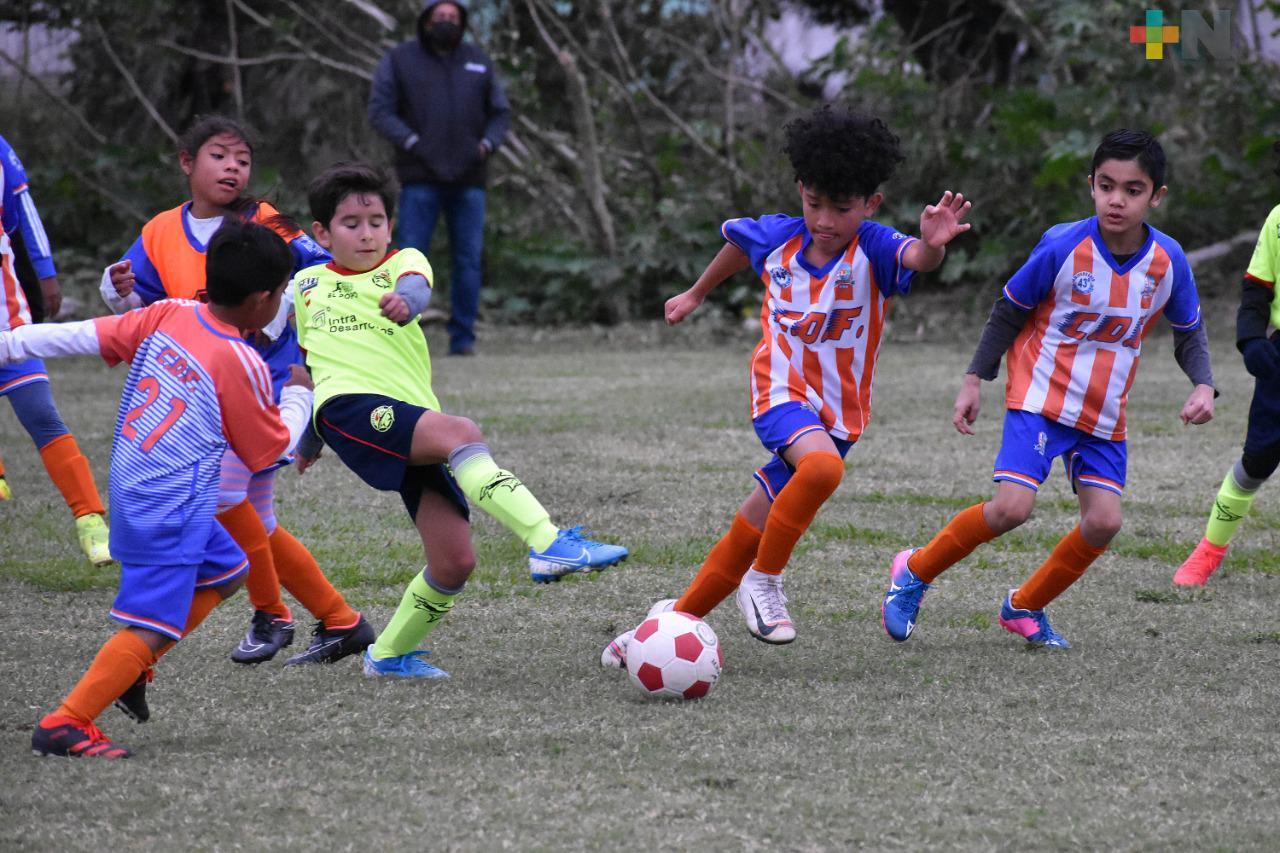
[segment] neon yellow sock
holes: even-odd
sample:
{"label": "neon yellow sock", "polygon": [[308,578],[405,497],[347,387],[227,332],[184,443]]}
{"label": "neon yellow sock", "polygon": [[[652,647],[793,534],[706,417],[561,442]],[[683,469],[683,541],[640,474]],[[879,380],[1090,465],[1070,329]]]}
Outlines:
{"label": "neon yellow sock", "polygon": [[535,551],[543,551],[554,541],[559,532],[546,511],[529,490],[511,472],[500,469],[488,453],[477,453],[460,462],[452,472],[463,491],[472,502],[499,521]]}
{"label": "neon yellow sock", "polygon": [[1231,470],[1226,476],[1218,493],[1206,528],[1205,537],[1212,545],[1223,546],[1228,545],[1243,518],[1248,514],[1257,492],[1244,490],[1236,481]]}
{"label": "neon yellow sock", "polygon": [[417,649],[422,641],[447,614],[452,609],[456,595],[440,592],[427,583],[423,573],[418,573],[408,585],[392,618],[385,629],[381,632],[371,650],[372,658],[379,660],[404,655]]}

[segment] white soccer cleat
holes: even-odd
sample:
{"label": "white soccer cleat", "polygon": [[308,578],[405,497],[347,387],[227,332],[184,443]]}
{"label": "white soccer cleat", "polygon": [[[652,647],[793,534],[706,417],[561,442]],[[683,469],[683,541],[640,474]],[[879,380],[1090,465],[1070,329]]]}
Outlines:
{"label": "white soccer cleat", "polygon": [[746,621],[749,632],[758,639],[771,644],[784,644],[792,642],[797,635],[786,607],[787,600],[782,585],[782,576],[762,573],[753,568],[748,570],[740,584],[736,597],[738,605]]}
{"label": "white soccer cleat", "polygon": [[[626,668],[626,649],[635,632],[634,627],[618,635],[602,651],[600,661],[602,667],[611,668]],[[677,599],[666,599],[656,602],[649,610],[645,618],[650,617],[658,613],[671,611]]]}

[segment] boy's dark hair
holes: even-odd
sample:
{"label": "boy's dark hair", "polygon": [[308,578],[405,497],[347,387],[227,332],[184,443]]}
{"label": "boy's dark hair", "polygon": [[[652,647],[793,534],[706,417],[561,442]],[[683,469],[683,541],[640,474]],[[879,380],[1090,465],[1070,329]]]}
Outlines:
{"label": "boy's dark hair", "polygon": [[783,151],[789,158],[797,179],[809,189],[823,194],[833,199],[866,198],[874,194],[879,186],[890,178],[897,164],[903,161],[898,139],[881,119],[856,110],[826,105],[808,115],[791,121],[784,129],[786,139]]}
{"label": "boy's dark hair", "polygon": [[201,116],[178,140],[178,151],[194,157],[204,143],[213,137],[221,135],[231,135],[243,141],[252,155],[254,147],[252,138],[244,126],[230,118],[218,115]]}
{"label": "boy's dark hair", "polygon": [[1156,138],[1148,132],[1125,129],[1119,129],[1104,136],[1094,153],[1089,176],[1093,176],[1100,165],[1107,160],[1129,161],[1136,160],[1141,168],[1153,182],[1153,191],[1164,185],[1167,167],[1167,160],[1162,147]]}
{"label": "boy's dark hair", "polygon": [[206,253],[206,292],[210,302],[221,306],[234,307],[241,305],[249,295],[259,291],[273,291],[286,281],[294,266],[293,255],[282,238],[269,227],[228,217],[210,240]]}
{"label": "boy's dark hair", "polygon": [[396,188],[395,180],[382,168],[361,162],[342,162],[333,165],[312,180],[308,188],[308,202],[313,219],[328,228],[338,205],[343,199],[352,194],[376,194],[383,200],[388,218],[394,215]]}

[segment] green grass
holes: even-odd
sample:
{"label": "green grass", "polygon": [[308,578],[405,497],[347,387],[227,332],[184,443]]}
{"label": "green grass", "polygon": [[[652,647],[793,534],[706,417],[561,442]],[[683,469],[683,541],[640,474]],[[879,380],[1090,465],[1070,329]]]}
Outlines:
{"label": "green grass", "polygon": [[[1074,644],[1068,653],[1029,652],[994,619],[1004,592],[1024,579],[1078,516],[1070,491],[1056,468],[1030,521],[940,577],[909,644],[891,644],[879,626],[879,602],[892,553],[927,540],[954,512],[986,496],[1000,429],[1000,391],[987,385],[977,437],[961,437],[950,428],[951,406],[971,344],[885,343],[870,433],[850,452],[848,477],[797,549],[786,583],[801,636],[791,647],[768,647],[747,637],[731,602],[709,616],[726,649],[725,676],[705,702],[647,702],[620,674],[597,669],[599,649],[657,599],[678,593],[727,524],[763,458],[745,413],[749,338],[712,346],[647,329],[555,335],[492,332],[480,357],[437,362],[437,391],[447,409],[480,422],[500,462],[517,471],[559,519],[632,547],[632,560],[615,570],[542,588],[528,582],[521,546],[487,517],[474,521],[479,566],[463,598],[432,641],[435,659],[455,676],[448,683],[392,684],[364,680],[353,660],[326,669],[238,668],[226,659],[249,617],[243,596],[230,602],[164,660],[151,693],[154,721],[137,727],[109,709],[101,726],[138,753],[126,764],[37,760],[28,753],[31,725],[72,686],[108,633],[114,570],[90,571],[78,556],[69,517],[14,416],[0,405],[0,440],[17,500],[0,506],[0,628],[8,639],[0,651],[0,849],[624,849],[1275,849],[1280,835],[1280,767],[1274,720],[1280,693],[1280,506],[1265,492],[1208,592],[1177,593],[1168,579],[1201,533],[1212,496],[1240,446],[1251,387],[1228,345],[1214,347],[1223,395],[1213,424],[1184,429],[1176,416],[1188,390],[1165,335],[1151,336],[1133,399],[1125,529],[1109,553],[1052,608],[1054,623]],[[330,455],[301,479],[286,471],[278,485],[278,515],[312,550],[349,599],[382,625],[423,556],[396,496],[367,490]],[[85,360],[51,365],[57,399],[104,483],[121,372]]]}

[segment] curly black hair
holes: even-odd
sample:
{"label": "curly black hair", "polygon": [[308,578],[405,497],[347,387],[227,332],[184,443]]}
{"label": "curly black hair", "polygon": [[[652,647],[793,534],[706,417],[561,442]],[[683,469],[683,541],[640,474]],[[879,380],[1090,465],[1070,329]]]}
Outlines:
{"label": "curly black hair", "polygon": [[783,151],[789,158],[797,179],[808,188],[834,199],[871,196],[881,184],[890,178],[897,164],[904,161],[898,139],[881,119],[851,108],[836,108],[826,105],[786,125]]}

